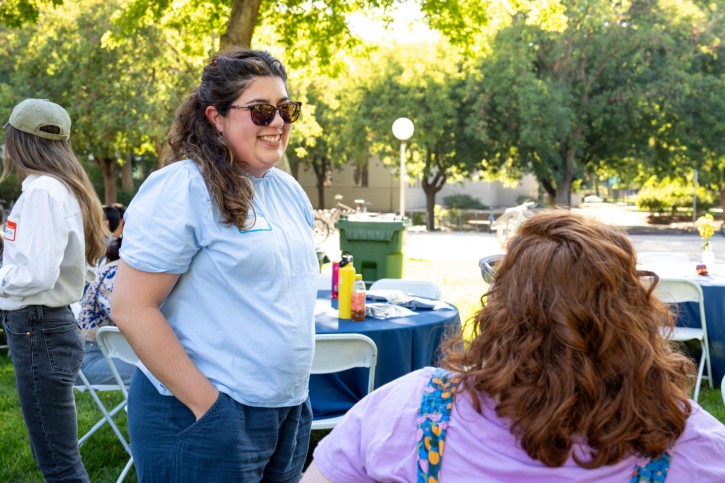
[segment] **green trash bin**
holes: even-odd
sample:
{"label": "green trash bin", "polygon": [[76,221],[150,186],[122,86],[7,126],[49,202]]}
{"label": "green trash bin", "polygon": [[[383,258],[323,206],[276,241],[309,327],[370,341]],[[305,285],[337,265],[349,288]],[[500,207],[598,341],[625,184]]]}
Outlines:
{"label": "green trash bin", "polygon": [[364,281],[370,283],[382,278],[402,278],[403,270],[403,249],[405,242],[406,229],[410,224],[410,219],[390,215],[356,214],[345,218],[341,218],[336,224],[340,234],[340,248],[342,253],[348,253],[352,255],[356,273],[361,273]]}

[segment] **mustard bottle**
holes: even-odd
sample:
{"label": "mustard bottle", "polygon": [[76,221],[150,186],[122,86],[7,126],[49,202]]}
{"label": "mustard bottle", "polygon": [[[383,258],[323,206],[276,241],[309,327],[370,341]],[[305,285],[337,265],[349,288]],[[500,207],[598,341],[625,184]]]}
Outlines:
{"label": "mustard bottle", "polygon": [[342,259],[339,265],[339,286],[338,303],[339,319],[351,319],[351,305],[352,291],[355,279],[355,270],[353,264],[353,259],[352,255],[343,255]]}

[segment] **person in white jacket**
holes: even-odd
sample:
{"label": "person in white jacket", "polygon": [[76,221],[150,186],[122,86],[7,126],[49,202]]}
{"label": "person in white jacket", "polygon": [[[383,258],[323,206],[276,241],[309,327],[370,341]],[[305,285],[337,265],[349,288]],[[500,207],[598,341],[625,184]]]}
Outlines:
{"label": "person in white jacket", "polygon": [[0,312],[16,376],[16,384],[21,407],[37,466],[47,482],[89,481],[78,450],[76,413],[73,386],[83,355],[83,338],[69,305],[81,298],[85,280],[86,265],[95,266],[105,250],[102,206],[86,173],[77,159],[69,142],[71,123],[69,115],[60,105],[41,99],[26,99],[14,108],[5,129],[5,147],[3,179],[13,167],[24,178],[21,195],[8,217],[5,227],[3,263],[0,269]]}

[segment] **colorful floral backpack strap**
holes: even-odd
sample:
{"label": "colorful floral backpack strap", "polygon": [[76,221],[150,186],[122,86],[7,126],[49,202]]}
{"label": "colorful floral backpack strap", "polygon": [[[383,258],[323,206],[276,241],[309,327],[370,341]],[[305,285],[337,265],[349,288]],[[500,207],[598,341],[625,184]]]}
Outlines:
{"label": "colorful floral backpack strap", "polygon": [[637,466],[629,483],[643,483],[664,482],[667,476],[671,460],[671,449],[658,457],[650,459],[644,467]]}
{"label": "colorful floral backpack strap", "polygon": [[418,418],[418,456],[417,479],[418,483],[437,483],[440,477],[441,463],[444,447],[444,442],[449,419],[453,404],[454,396],[461,378],[442,369],[435,369],[424,391]]}

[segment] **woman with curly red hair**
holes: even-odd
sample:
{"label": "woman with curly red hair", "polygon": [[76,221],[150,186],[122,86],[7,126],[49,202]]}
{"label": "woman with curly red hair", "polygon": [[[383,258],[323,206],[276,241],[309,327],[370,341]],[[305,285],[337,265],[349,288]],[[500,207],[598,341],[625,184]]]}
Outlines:
{"label": "woman with curly red hair", "polygon": [[538,213],[523,224],[494,271],[489,263],[482,267],[493,282],[475,319],[475,339],[465,343],[460,335],[450,341],[440,370],[426,367],[379,389],[355,406],[329,436],[316,447],[315,460],[302,481],[498,481],[595,481],[599,482],[662,481],[725,481],[725,427],[688,397],[694,366],[662,337],[662,327],[675,325],[667,307],[654,297],[657,275],[636,270],[636,254],[627,236],[598,222],[560,210]]}

